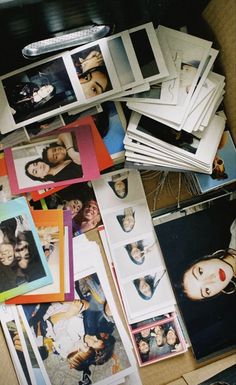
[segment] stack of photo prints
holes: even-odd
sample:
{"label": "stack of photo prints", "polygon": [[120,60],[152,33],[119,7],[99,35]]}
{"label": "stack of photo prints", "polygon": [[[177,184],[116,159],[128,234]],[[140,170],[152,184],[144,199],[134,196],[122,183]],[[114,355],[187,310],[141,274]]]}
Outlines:
{"label": "stack of photo prints", "polygon": [[234,324],[236,233],[235,219],[236,202],[229,193],[215,200],[212,208],[199,206],[182,215],[152,218],[143,186],[140,169],[150,169],[184,171],[193,192],[198,195],[236,181],[234,164],[236,155],[234,144],[229,132],[225,127],[226,119],[223,111],[218,111],[224,94],[224,77],[214,72],[212,67],[219,51],[212,48],[212,42],[161,26],[155,29],[152,23],[147,23],[39,61],[0,77],[0,320],[20,385],[82,385],[141,384],[138,368],[183,354],[191,347],[197,361],[230,348],[235,343]]}

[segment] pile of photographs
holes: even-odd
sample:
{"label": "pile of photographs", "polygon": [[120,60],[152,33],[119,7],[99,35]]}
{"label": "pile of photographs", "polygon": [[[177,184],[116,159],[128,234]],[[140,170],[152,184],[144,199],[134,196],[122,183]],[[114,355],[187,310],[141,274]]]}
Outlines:
{"label": "pile of photographs", "polygon": [[94,190],[100,209],[105,231],[99,230],[108,256],[110,255],[109,263],[126,316],[128,326],[140,366],[149,364],[183,353],[187,349],[185,339],[181,330],[175,308],[176,301],[172,291],[162,254],[153,227],[152,219],[148,208],[140,174],[137,170],[120,169],[114,172],[104,174],[100,179],[92,182]]}
{"label": "pile of photographs", "polygon": [[[232,344],[226,333],[231,332],[231,313],[226,316],[226,309],[233,295],[217,306],[219,313],[211,313],[204,325],[199,306],[197,323],[191,318],[196,312],[192,308],[189,314],[174,287],[179,278],[174,276],[182,267],[181,257],[173,257],[180,251],[189,257],[196,255],[194,237],[199,237],[198,254],[210,253],[210,242],[219,249],[230,243],[229,234],[220,236],[221,226],[223,235],[229,227],[235,207],[227,209],[230,215],[220,217],[218,229],[215,216],[213,226],[205,217],[195,232],[195,223],[188,225],[189,215],[177,229],[176,245],[172,241],[171,222],[154,227],[138,168],[159,168],[188,171],[189,183],[195,184],[200,173],[209,174],[221,170],[225,183],[236,179],[235,171],[232,165],[236,154],[231,137],[225,129],[225,117],[223,113],[216,112],[224,94],[224,78],[211,70],[218,51],[211,48],[212,43],[162,26],[155,29],[151,22],[40,61],[0,77],[0,318],[20,384],[43,385],[99,385],[123,383],[127,385],[141,385],[137,368],[182,354],[191,343],[198,359]],[[109,268],[117,290],[117,302],[113,299],[107,276]],[[124,329],[116,307],[121,305],[126,320],[128,333]],[[220,266],[220,281],[228,279],[227,273]],[[126,105],[132,110],[129,123],[125,109]],[[159,230],[166,227],[168,238]],[[185,247],[177,243],[181,240],[187,241]],[[236,249],[235,239],[229,248]],[[220,309],[225,306],[224,319]]]}
{"label": "pile of photographs", "polygon": [[[215,113],[223,101],[225,77],[212,71],[213,65],[219,51],[212,48],[212,42],[178,31],[159,25],[156,31],[161,47],[164,46],[165,57],[169,49],[168,64],[172,61],[177,75],[170,76],[171,80],[152,83],[149,91],[127,96],[119,100],[127,101],[127,106],[133,111],[127,130],[125,139],[126,159],[126,166],[136,168],[176,170],[194,171],[202,173],[211,174],[213,161],[221,137],[225,127],[225,118]],[[167,67],[171,75],[171,66]]]}

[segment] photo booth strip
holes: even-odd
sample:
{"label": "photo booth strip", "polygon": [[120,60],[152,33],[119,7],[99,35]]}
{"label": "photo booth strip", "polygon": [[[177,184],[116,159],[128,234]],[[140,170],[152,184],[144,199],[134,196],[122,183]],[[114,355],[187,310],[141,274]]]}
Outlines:
{"label": "photo booth strip", "polygon": [[[128,293],[132,290],[132,281],[141,276],[143,271],[143,267],[141,263],[135,271],[129,269],[129,263],[133,263],[128,257],[125,271],[127,275],[123,275],[121,279],[120,266],[117,262],[118,255],[125,257],[124,247],[128,244],[133,243],[139,239],[143,239],[143,230],[145,227],[145,232],[149,237],[153,231],[153,226],[150,213],[147,204],[139,171],[122,169],[121,170],[104,175],[98,180],[92,182],[96,197],[99,204],[108,242],[109,247],[116,272],[117,278],[126,312],[129,323],[134,318],[141,315],[145,318],[153,306],[152,301],[145,301],[140,299],[141,302],[144,301],[141,305],[134,301],[134,297],[130,298]],[[160,299],[160,304],[155,300],[156,310],[161,312],[161,308],[172,305],[175,301],[171,290],[166,289],[171,287],[168,282],[168,277],[165,277],[166,286],[165,293],[163,292]],[[158,248],[158,242],[155,252],[156,252],[156,258],[153,264],[150,268],[147,275],[157,271],[165,271],[164,262]],[[135,296],[139,299],[139,294],[134,290],[133,296]],[[123,248],[123,254],[116,251]],[[131,285],[128,291],[124,286]]]}

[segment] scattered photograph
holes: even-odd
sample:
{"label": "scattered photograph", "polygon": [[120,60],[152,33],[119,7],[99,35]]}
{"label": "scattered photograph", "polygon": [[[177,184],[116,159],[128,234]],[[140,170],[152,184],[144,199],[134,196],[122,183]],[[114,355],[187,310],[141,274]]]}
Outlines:
{"label": "scattered photograph", "polygon": [[29,140],[29,138],[25,128],[23,127],[8,133],[4,134],[1,134],[0,132],[0,151],[4,150],[5,148],[14,146],[20,143],[28,142]]}
{"label": "scattered photograph", "polygon": [[64,210],[63,212],[64,224],[64,300],[68,301],[72,301],[74,298],[74,274],[73,253],[73,242],[72,235],[73,237],[72,228],[72,221],[71,214],[69,210]]}
{"label": "scattered photograph", "polygon": [[47,263],[53,278],[53,283],[50,284],[36,290],[27,293],[23,296],[18,296],[7,301],[8,304],[35,303],[40,302],[47,302],[51,300],[59,301],[64,299],[64,223],[63,213],[59,210],[54,210],[49,213],[47,210],[32,210],[32,215],[40,241],[41,246],[42,246]]}
{"label": "scattered photograph", "polygon": [[107,38],[107,42],[110,53],[121,85],[124,90],[128,90],[139,85],[143,83],[144,80],[138,62],[128,31],[123,31],[125,32],[111,36]]}
{"label": "scattered photograph", "polygon": [[97,96],[103,93],[112,89],[112,87],[110,79],[104,60],[99,44],[98,44],[88,48],[84,49],[75,54],[71,55],[77,74],[80,83],[84,94],[87,99]]}
{"label": "scattered photograph", "polygon": [[168,72],[156,33],[152,23],[148,23],[141,26],[130,29],[129,32],[133,47],[139,64],[142,75],[145,80],[149,82],[162,79],[168,76]]}
{"label": "scattered photograph", "polygon": [[59,116],[51,117],[49,118],[44,120],[35,122],[30,124],[25,127],[25,129],[30,139],[32,139],[41,135],[43,136],[44,135],[65,125],[65,123],[61,115],[57,115]]}
{"label": "scattered photograph", "polygon": [[85,276],[75,281],[75,285],[76,299],[71,302],[39,304],[35,306],[29,305],[24,305],[21,307],[27,329],[30,329],[36,343],[38,334],[42,336],[41,341],[41,345],[37,344],[46,370],[51,382],[56,382],[65,385],[78,385],[78,380],[82,383],[86,380],[88,384],[109,384],[119,378],[121,378],[127,373],[130,367],[130,362],[123,344],[122,338],[116,324],[105,296],[104,292],[97,274],[93,273]]}
{"label": "scattered photograph", "polygon": [[178,131],[164,124],[142,115],[139,121],[137,128],[137,132],[144,132],[144,133],[160,140],[164,142],[184,150],[192,154],[196,154],[198,147],[200,143],[200,139],[195,135],[188,133],[184,131]]}
{"label": "scattered photograph", "polygon": [[[140,201],[140,203],[136,203],[131,206],[129,205],[123,205],[124,208],[119,210],[115,209],[112,211],[103,214],[103,222],[107,231],[107,234],[109,241],[113,246],[121,242],[124,244],[124,242],[128,241],[132,238],[143,234],[144,228],[146,232],[152,231],[152,223],[150,217],[145,213],[148,213],[147,209],[147,205],[146,201]],[[100,205],[100,201],[98,200],[98,201]]]}
{"label": "scattered photograph", "polygon": [[72,231],[74,236],[84,233],[102,224],[102,221],[99,207],[92,187],[90,182],[71,185],[49,196],[44,198],[46,206],[49,210],[54,209],[58,209],[67,210],[70,212],[72,220]]}
{"label": "scattered photograph", "polygon": [[2,82],[6,95],[15,123],[17,124],[39,116],[51,111],[70,104],[77,101],[75,93],[62,56],[39,64],[33,64],[32,66],[20,69],[17,73],[9,74],[2,79]]}
{"label": "scattered photograph", "polygon": [[42,186],[49,187],[63,186],[70,182],[73,183],[85,181],[100,175],[93,144],[93,140],[90,128],[90,125],[78,125],[77,128],[63,129],[41,137],[41,141],[37,141],[30,144],[15,147],[5,150],[5,158],[7,161],[8,172],[12,191],[23,192],[33,191],[42,188]]}
{"label": "scattered photograph", "polygon": [[230,200],[226,197],[211,202],[206,209],[197,212],[191,211],[189,215],[156,225],[155,229],[178,305],[184,320],[187,332],[191,341],[193,352],[197,360],[204,359],[212,354],[217,354],[235,347],[236,337],[234,330],[235,315],[231,312],[234,307],[236,294],[235,276],[236,234],[235,226],[236,200]]}
{"label": "scattered photograph", "polygon": [[46,285],[52,283],[51,273],[47,264],[34,223],[25,198],[21,197],[4,203],[0,203],[0,271],[1,276],[0,293],[0,301],[3,301]]}
{"label": "scattered photograph", "polygon": [[163,266],[160,266],[146,272],[142,271],[137,275],[126,279],[120,280],[119,284],[122,294],[122,295],[130,322],[138,316],[143,316],[147,319],[147,314],[152,311],[160,310],[163,308],[173,304],[173,296],[167,272]]}
{"label": "scattered photograph", "polygon": [[229,131],[227,129],[223,134],[216,154],[213,163],[213,171],[211,175],[207,175],[198,173],[195,173],[196,183],[201,193],[204,193],[211,190],[215,189],[219,187],[236,181],[236,171],[234,166],[236,162],[236,151],[235,146]]}
{"label": "scattered photograph", "polygon": [[133,338],[139,363],[141,367],[142,366],[156,362],[176,355],[182,353],[186,351],[186,346],[182,334],[180,333],[179,326],[175,318],[171,317],[171,318],[160,316],[164,320],[156,322],[152,324],[148,327],[142,328],[137,331],[133,332],[132,337]]}
{"label": "scattered photograph", "polygon": [[[126,121],[122,107],[120,103],[111,101],[106,101],[101,104],[102,111],[92,114],[92,118],[93,118],[99,133],[101,136],[106,147],[113,159],[117,158],[124,152],[124,148],[123,141],[125,135]],[[68,124],[82,117],[82,116],[86,116],[86,112],[80,112],[82,113],[70,114],[63,114],[63,118],[66,124]]]}

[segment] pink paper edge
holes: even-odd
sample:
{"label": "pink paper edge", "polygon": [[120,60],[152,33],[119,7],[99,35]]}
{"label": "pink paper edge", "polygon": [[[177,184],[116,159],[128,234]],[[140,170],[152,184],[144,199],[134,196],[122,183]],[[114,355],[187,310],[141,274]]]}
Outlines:
{"label": "pink paper edge", "polygon": [[65,210],[63,214],[64,216],[64,225],[68,227],[68,245],[69,265],[69,277],[70,285],[69,292],[65,293],[65,300],[68,301],[73,300],[74,298],[74,276],[73,257],[73,251],[72,232],[72,226],[71,213],[69,210]]}

